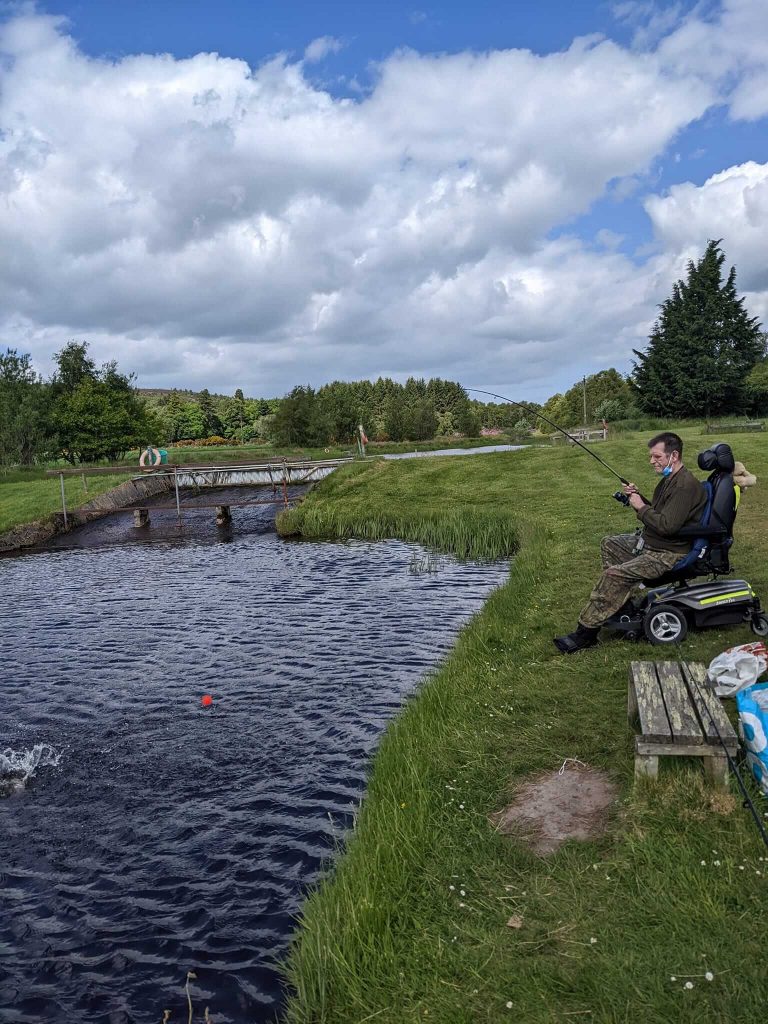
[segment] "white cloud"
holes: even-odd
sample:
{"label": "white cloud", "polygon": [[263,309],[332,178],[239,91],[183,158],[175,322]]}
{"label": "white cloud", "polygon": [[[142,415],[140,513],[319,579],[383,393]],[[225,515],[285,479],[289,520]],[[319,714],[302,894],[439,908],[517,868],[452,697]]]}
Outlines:
{"label": "white cloud", "polygon": [[[334,97],[306,79],[303,65],[335,50],[337,39],[315,39],[297,64],[280,56],[252,70],[245,62],[204,53],[185,60],[143,54],[109,62],[83,56],[55,18],[33,15],[11,19],[0,31],[0,200],[0,308],[9,311],[0,337],[42,358],[72,337],[90,339],[99,358],[116,357],[146,385],[162,383],[279,394],[298,382],[413,373],[504,384],[532,398],[544,397],[579,373],[625,361],[644,336],[695,233],[678,238],[671,224],[685,191],[646,203],[666,252],[640,268],[615,248],[621,241],[611,230],[597,234],[598,252],[574,238],[551,241],[550,234],[609,192],[628,196],[678,133],[721,99],[723,86],[682,44],[690,19],[652,52],[628,51],[607,40],[579,40],[567,51],[542,57],[520,50],[434,56],[398,51],[380,66],[378,79],[361,100]],[[719,48],[719,67],[733,70],[734,52]],[[765,211],[755,192],[753,218],[765,230]],[[762,52],[756,43],[748,74],[758,75]],[[747,204],[731,182],[724,203]],[[736,19],[745,0],[732,0],[724,16]],[[698,40],[717,27],[696,21]]]}
{"label": "white cloud", "polygon": [[344,45],[342,41],[334,37],[326,35],[315,39],[307,46],[304,52],[304,61],[307,63],[315,63],[321,61],[328,56],[339,52],[343,49]]}
{"label": "white cloud", "polygon": [[688,183],[673,186],[667,195],[650,197],[644,205],[653,223],[655,233],[666,249],[694,259],[700,255],[709,239],[721,239],[728,265],[737,265],[737,286],[741,292],[747,292],[749,311],[768,322],[768,270],[765,259],[765,241],[768,231],[768,165],[751,161],[711,176],[701,187]]}

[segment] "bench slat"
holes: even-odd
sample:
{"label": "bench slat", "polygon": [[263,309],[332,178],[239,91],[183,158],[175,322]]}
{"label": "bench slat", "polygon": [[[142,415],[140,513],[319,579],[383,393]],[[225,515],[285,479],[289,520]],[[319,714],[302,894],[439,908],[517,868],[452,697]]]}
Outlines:
{"label": "bench slat", "polygon": [[630,684],[634,686],[642,736],[644,740],[667,741],[672,743],[672,734],[657,676],[655,664],[651,662],[632,662],[630,666]]}
{"label": "bench slat", "polygon": [[674,742],[684,744],[704,744],[704,738],[701,725],[696,716],[679,664],[672,662],[660,662],[655,665]]}
{"label": "bench slat", "polygon": [[738,739],[729,719],[718,698],[710,689],[705,668],[701,663],[686,663],[683,667],[684,675],[690,696],[701,722],[703,731],[708,744],[719,745],[719,741],[716,730],[711,719],[713,719],[723,739],[728,743],[738,743]]}

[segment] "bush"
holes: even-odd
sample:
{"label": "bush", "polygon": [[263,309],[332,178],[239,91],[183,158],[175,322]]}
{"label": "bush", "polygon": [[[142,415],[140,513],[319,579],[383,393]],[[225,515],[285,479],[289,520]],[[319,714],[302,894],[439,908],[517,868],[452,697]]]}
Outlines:
{"label": "bush", "polygon": [[241,443],[237,438],[228,439],[217,435],[213,435],[206,438],[194,439],[185,439],[174,442],[174,447],[203,447],[226,446],[236,446]]}

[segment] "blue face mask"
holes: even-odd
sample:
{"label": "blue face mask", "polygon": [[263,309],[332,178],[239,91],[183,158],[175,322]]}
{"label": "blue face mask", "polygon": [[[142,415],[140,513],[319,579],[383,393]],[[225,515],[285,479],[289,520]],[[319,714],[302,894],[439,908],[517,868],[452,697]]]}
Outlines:
{"label": "blue face mask", "polygon": [[672,470],[671,465],[672,457],[670,454],[669,460],[666,467],[662,468],[661,474],[664,478],[672,475]]}

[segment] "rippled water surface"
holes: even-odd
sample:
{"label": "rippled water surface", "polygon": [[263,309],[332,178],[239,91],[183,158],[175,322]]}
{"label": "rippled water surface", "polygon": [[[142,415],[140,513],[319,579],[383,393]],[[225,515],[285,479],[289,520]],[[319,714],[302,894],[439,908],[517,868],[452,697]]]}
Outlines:
{"label": "rippled water surface", "polygon": [[[423,550],[404,543],[288,543],[275,537],[267,509],[233,510],[236,522],[228,535],[215,531],[211,511],[191,513],[181,534],[159,513],[149,531],[134,531],[127,517],[92,525],[59,543],[77,545],[0,561],[0,673],[0,750],[21,759],[40,749],[33,775],[0,801],[0,1019],[4,1024],[160,1022],[164,1008],[173,1009],[171,1020],[186,1020],[185,973],[193,968],[196,1020],[208,1004],[214,1024],[272,1021],[282,998],[273,960],[284,949],[302,893],[321,867],[363,793],[368,762],[383,728],[427,671],[450,649],[458,629],[506,576],[506,566],[459,565],[444,557],[428,568]],[[210,710],[200,707],[204,692],[215,698]]]}

